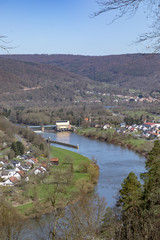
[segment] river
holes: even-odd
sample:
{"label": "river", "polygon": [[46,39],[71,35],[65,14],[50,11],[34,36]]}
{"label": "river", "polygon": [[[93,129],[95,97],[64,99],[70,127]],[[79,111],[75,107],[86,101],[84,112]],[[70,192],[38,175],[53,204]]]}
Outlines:
{"label": "river", "polygon": [[141,156],[130,150],[104,142],[87,138],[70,132],[66,132],[50,133],[45,132],[41,135],[46,138],[50,137],[50,139],[58,141],[72,144],[79,145],[79,149],[75,149],[67,147],[54,144],[53,145],[73,151],[81,154],[91,159],[94,158],[97,160],[97,164],[99,167],[100,173],[98,183],[96,187],[96,190],[100,197],[105,197],[108,207],[111,207],[115,204],[119,189],[121,188],[121,184],[126,176],[132,171],[136,174],[139,179],[139,174],[145,171],[145,157]]}
{"label": "river", "polygon": [[[101,197],[105,197],[108,207],[114,206],[118,192],[124,179],[132,170],[139,178],[139,174],[145,171],[145,158],[141,156],[130,150],[122,148],[119,146],[115,146],[111,144],[107,144],[106,142],[102,142],[97,140],[93,140],[73,133],[68,132],[50,133],[44,132],[46,133],[38,133],[46,138],[50,137],[52,141],[53,140],[72,144],[79,145],[79,149],[75,149],[63,146],[52,144],[53,145],[73,151],[81,154],[91,159],[94,157],[97,161],[98,166],[100,171],[98,183],[95,190],[99,195]],[[22,239],[26,240],[33,239],[31,240],[44,239],[52,239],[44,235],[49,233],[50,226],[53,226],[54,218],[52,213],[48,215],[43,215],[40,220],[41,228],[38,222],[33,219],[28,222],[24,229],[26,232],[22,234]]]}

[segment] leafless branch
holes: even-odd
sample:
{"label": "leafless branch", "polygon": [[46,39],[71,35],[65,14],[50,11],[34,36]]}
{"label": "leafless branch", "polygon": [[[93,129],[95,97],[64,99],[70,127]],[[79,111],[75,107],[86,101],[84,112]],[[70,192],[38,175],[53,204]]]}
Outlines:
{"label": "leafless branch", "polygon": [[140,7],[140,5],[144,7],[144,11],[146,14],[146,20],[147,18],[151,19],[150,24],[151,32],[142,34],[136,42],[137,43],[145,42],[150,48],[154,49],[154,52],[158,52],[160,49],[160,0],[98,0],[97,3],[99,5],[100,9],[101,10],[99,10],[93,14],[94,17],[104,13],[113,12],[114,12],[113,18],[111,20],[109,19],[110,23],[112,23],[116,20],[126,15],[132,17],[136,14],[137,11]]}
{"label": "leafless branch", "polygon": [[119,18],[126,14],[129,15],[129,14],[134,15],[138,9],[139,5],[143,0],[109,0],[105,1],[97,1],[97,3],[100,7],[100,10],[94,13],[94,16],[97,16],[103,13],[106,13],[112,11],[119,11],[115,16],[114,20]]}
{"label": "leafless branch", "polygon": [[11,42],[7,41],[6,40],[7,36],[3,35],[0,35],[0,49],[4,50],[5,51],[8,53],[9,53],[9,50],[12,49],[14,48],[7,45]]}

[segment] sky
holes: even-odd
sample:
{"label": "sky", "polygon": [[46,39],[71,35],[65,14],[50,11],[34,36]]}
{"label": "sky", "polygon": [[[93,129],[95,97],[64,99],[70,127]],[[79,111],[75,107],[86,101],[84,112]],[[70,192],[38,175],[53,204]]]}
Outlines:
{"label": "sky", "polygon": [[[87,55],[96,56],[121,54],[146,52],[146,47],[142,44],[136,44],[134,43],[140,34],[148,31],[148,23],[145,18],[143,6],[134,17],[130,18],[126,16],[109,25],[114,13],[104,14],[96,17],[92,17],[94,12],[98,11],[99,7],[95,0],[0,0],[0,34],[7,36],[6,40],[10,43],[6,44],[14,48],[9,50],[9,54],[64,54]],[[0,53],[3,54],[7,53],[0,49]]]}

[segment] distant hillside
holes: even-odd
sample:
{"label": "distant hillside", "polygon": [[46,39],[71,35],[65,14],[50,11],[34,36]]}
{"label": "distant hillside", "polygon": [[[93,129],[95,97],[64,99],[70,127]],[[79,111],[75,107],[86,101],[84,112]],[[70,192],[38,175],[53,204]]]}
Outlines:
{"label": "distant hillside", "polygon": [[124,55],[100,56],[90,56],[68,55],[6,55],[2,57],[15,59],[21,61],[41,63],[46,64],[52,66],[56,65],[64,68],[69,71],[91,79],[91,80],[109,83],[109,84],[118,86],[120,88],[127,88],[138,89],[149,92],[152,90],[160,89],[160,54],[153,55],[143,54],[128,54]]}
{"label": "distant hillside", "polygon": [[0,87],[1,91],[0,98],[1,103],[11,103],[16,105],[20,105],[26,103],[33,105],[39,105],[43,104],[47,102],[47,105],[52,104],[56,102],[67,101],[71,101],[77,93],[83,96],[83,90],[86,89],[88,84],[91,84],[91,80],[83,76],[78,75],[70,72],[58,66],[49,65],[30,62],[24,62],[11,59],[7,59],[0,57]]}

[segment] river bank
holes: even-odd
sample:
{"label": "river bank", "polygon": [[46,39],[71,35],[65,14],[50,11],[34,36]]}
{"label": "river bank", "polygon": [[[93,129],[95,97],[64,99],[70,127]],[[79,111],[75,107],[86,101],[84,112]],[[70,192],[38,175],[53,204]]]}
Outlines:
{"label": "river bank", "polygon": [[147,139],[137,138],[130,134],[120,133],[118,133],[113,129],[104,130],[92,128],[86,128],[84,129],[77,129],[77,134],[93,139],[103,141],[111,144],[116,145],[135,151],[135,152],[144,156],[147,157],[148,152],[150,152],[153,147],[154,143],[153,141],[145,140]]}

